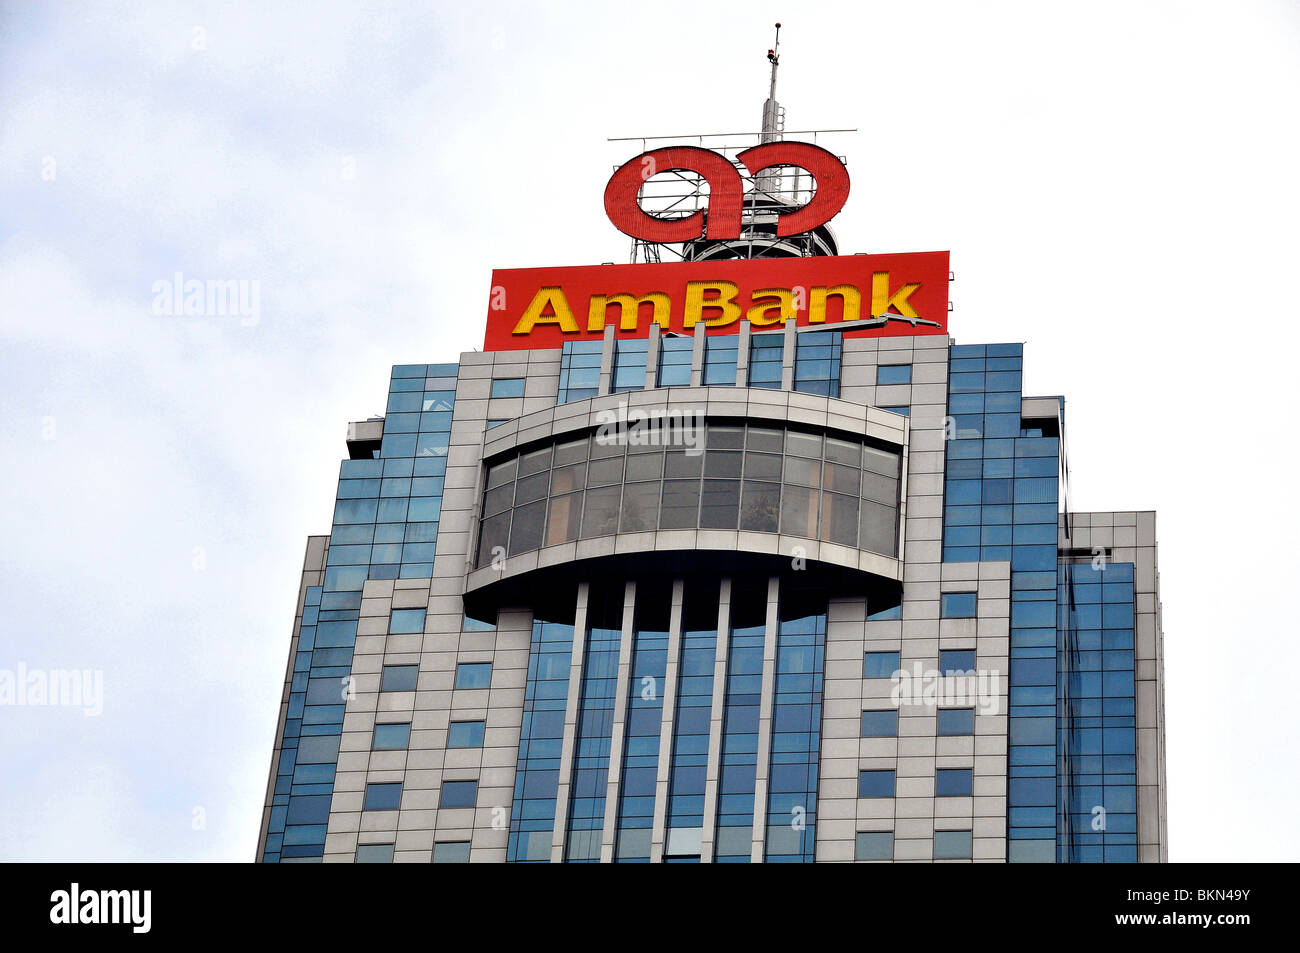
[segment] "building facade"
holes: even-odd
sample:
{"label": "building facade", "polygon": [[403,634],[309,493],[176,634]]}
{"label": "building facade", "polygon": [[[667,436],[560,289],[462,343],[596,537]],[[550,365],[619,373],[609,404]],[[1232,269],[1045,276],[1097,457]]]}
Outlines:
{"label": "building facade", "polygon": [[[1021,344],[957,344],[943,320],[918,323],[887,281],[862,322],[842,284],[811,289],[840,297],[837,323],[795,296],[735,319],[721,306],[693,323],[678,294],[603,297],[569,329],[561,302],[509,313],[506,338],[448,364],[394,366],[385,417],[350,424],[330,535],[308,540],[257,855],[259,861],[706,862],[918,861],[1157,862],[1166,860],[1162,642],[1154,512],[1067,513],[1063,498],[1064,399],[1023,393]],[[656,277],[683,268],[751,268],[768,253],[788,271],[818,261],[875,269],[869,258],[838,257],[828,229],[804,250],[774,234],[754,252],[755,222],[773,210],[754,202],[745,245],[703,241],[685,247],[689,264],[618,266]]]}

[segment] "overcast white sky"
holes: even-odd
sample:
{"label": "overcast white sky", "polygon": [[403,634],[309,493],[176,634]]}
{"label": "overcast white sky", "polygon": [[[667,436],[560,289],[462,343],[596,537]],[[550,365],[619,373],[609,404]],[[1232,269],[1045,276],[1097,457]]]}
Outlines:
{"label": "overcast white sky", "polygon": [[[375,4],[264,3],[4,4],[0,11],[0,442],[0,668],[102,669],[103,714],[67,708],[1,707],[0,858],[47,860],[249,860],[253,858],[306,536],[328,532],[346,422],[383,411],[390,364],[452,361],[481,342],[491,268],[625,261],[629,243],[604,218],[601,195],[611,168],[640,150],[605,138],[756,129],[765,95],[772,22],[784,21],[780,97],[792,129],[857,127],[827,144],[848,157],[854,188],[836,226],[844,252],[952,250],[952,334],[963,343],[1025,341],[1026,393],[1065,394],[1076,509],[1157,509],[1166,652],[1170,856],[1174,861],[1300,859],[1294,674],[1297,670],[1295,408],[1300,193],[1300,5],[1286,0],[1022,2]],[[154,315],[152,285],[179,271],[189,278],[259,281],[260,320]]]}

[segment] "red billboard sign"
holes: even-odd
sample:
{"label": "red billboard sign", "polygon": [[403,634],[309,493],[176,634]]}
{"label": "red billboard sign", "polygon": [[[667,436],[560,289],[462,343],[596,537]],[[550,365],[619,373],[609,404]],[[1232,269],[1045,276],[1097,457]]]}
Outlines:
{"label": "red billboard sign", "polygon": [[646,338],[653,322],[663,331],[689,335],[701,323],[709,334],[735,334],[744,321],[760,331],[793,321],[800,327],[842,328],[846,336],[888,336],[947,333],[949,253],[940,252],[512,269],[497,269],[493,274],[484,346],[487,351],[560,348],[566,340],[602,340],[607,325],[614,325],[618,338]]}

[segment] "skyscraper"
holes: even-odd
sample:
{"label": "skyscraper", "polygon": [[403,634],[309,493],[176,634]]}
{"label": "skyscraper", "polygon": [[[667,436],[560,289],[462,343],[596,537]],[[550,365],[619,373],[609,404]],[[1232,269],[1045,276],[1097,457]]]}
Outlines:
{"label": "skyscraper", "polygon": [[650,148],[617,170],[604,195],[612,221],[633,237],[633,264],[495,271],[483,348],[454,363],[394,366],[385,418],[350,423],[330,535],[308,540],[258,852],[261,861],[756,862],[867,861],[1165,861],[1162,645],[1153,512],[1071,513],[1065,504],[1064,398],[1023,393],[1021,343],[959,343],[948,335],[947,252],[842,256],[827,222],[848,198],[848,174],[837,156],[782,129],[772,49],[772,86],[761,134]]}

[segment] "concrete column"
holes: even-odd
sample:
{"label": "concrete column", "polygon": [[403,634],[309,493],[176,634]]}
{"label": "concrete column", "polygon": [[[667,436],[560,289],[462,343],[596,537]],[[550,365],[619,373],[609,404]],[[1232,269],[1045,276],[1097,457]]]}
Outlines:
{"label": "concrete column", "polygon": [[784,328],[784,338],[782,364],[782,390],[794,390],[794,379],[795,359],[797,351],[797,327],[795,321],[788,321]]}
{"label": "concrete column", "polygon": [[694,328],[692,355],[692,367],[690,381],[691,386],[701,386],[703,382],[703,373],[706,345],[706,326],[702,323],[697,323]]}
{"label": "concrete column", "polygon": [[658,357],[661,339],[661,330],[658,324],[651,322],[649,328],[649,335],[647,348],[646,373],[644,388],[648,390],[654,389],[657,384]]}
{"label": "concrete column", "polygon": [[748,385],[748,370],[750,349],[751,325],[747,321],[740,324],[738,336],[737,369],[736,386],[743,387]]}
{"label": "concrete column", "polygon": [[598,396],[608,395],[611,391],[615,351],[615,339],[616,327],[612,325],[607,325],[604,330],[603,344],[598,389]]}
{"label": "concrete column", "polygon": [[564,847],[567,834],[567,816],[572,775],[572,768],[576,739],[577,718],[585,653],[589,591],[589,583],[581,582],[578,588],[575,613],[574,632],[560,767],[557,789],[556,810],[554,822],[551,863],[563,863]]}
{"label": "concrete column", "polygon": [[701,858],[701,863],[711,863],[714,851],[718,788],[720,777],[721,744],[723,727],[730,628],[731,580],[724,577],[720,582],[713,690],[711,709],[710,736],[707,763]]}
{"label": "concrete column", "polygon": [[605,802],[605,813],[601,844],[601,863],[612,863],[614,855],[614,842],[618,811],[618,801],[621,788],[621,772],[625,735],[631,665],[635,632],[636,582],[629,580],[625,584],[618,669],[611,732],[611,739],[607,770],[607,786]]}
{"label": "concrete column", "polygon": [[666,836],[666,818],[670,786],[676,692],[679,681],[679,672],[684,582],[678,578],[673,584],[668,644],[664,683],[661,687],[663,701],[660,744],[657,768],[655,810],[652,832],[651,863],[661,863]]}

